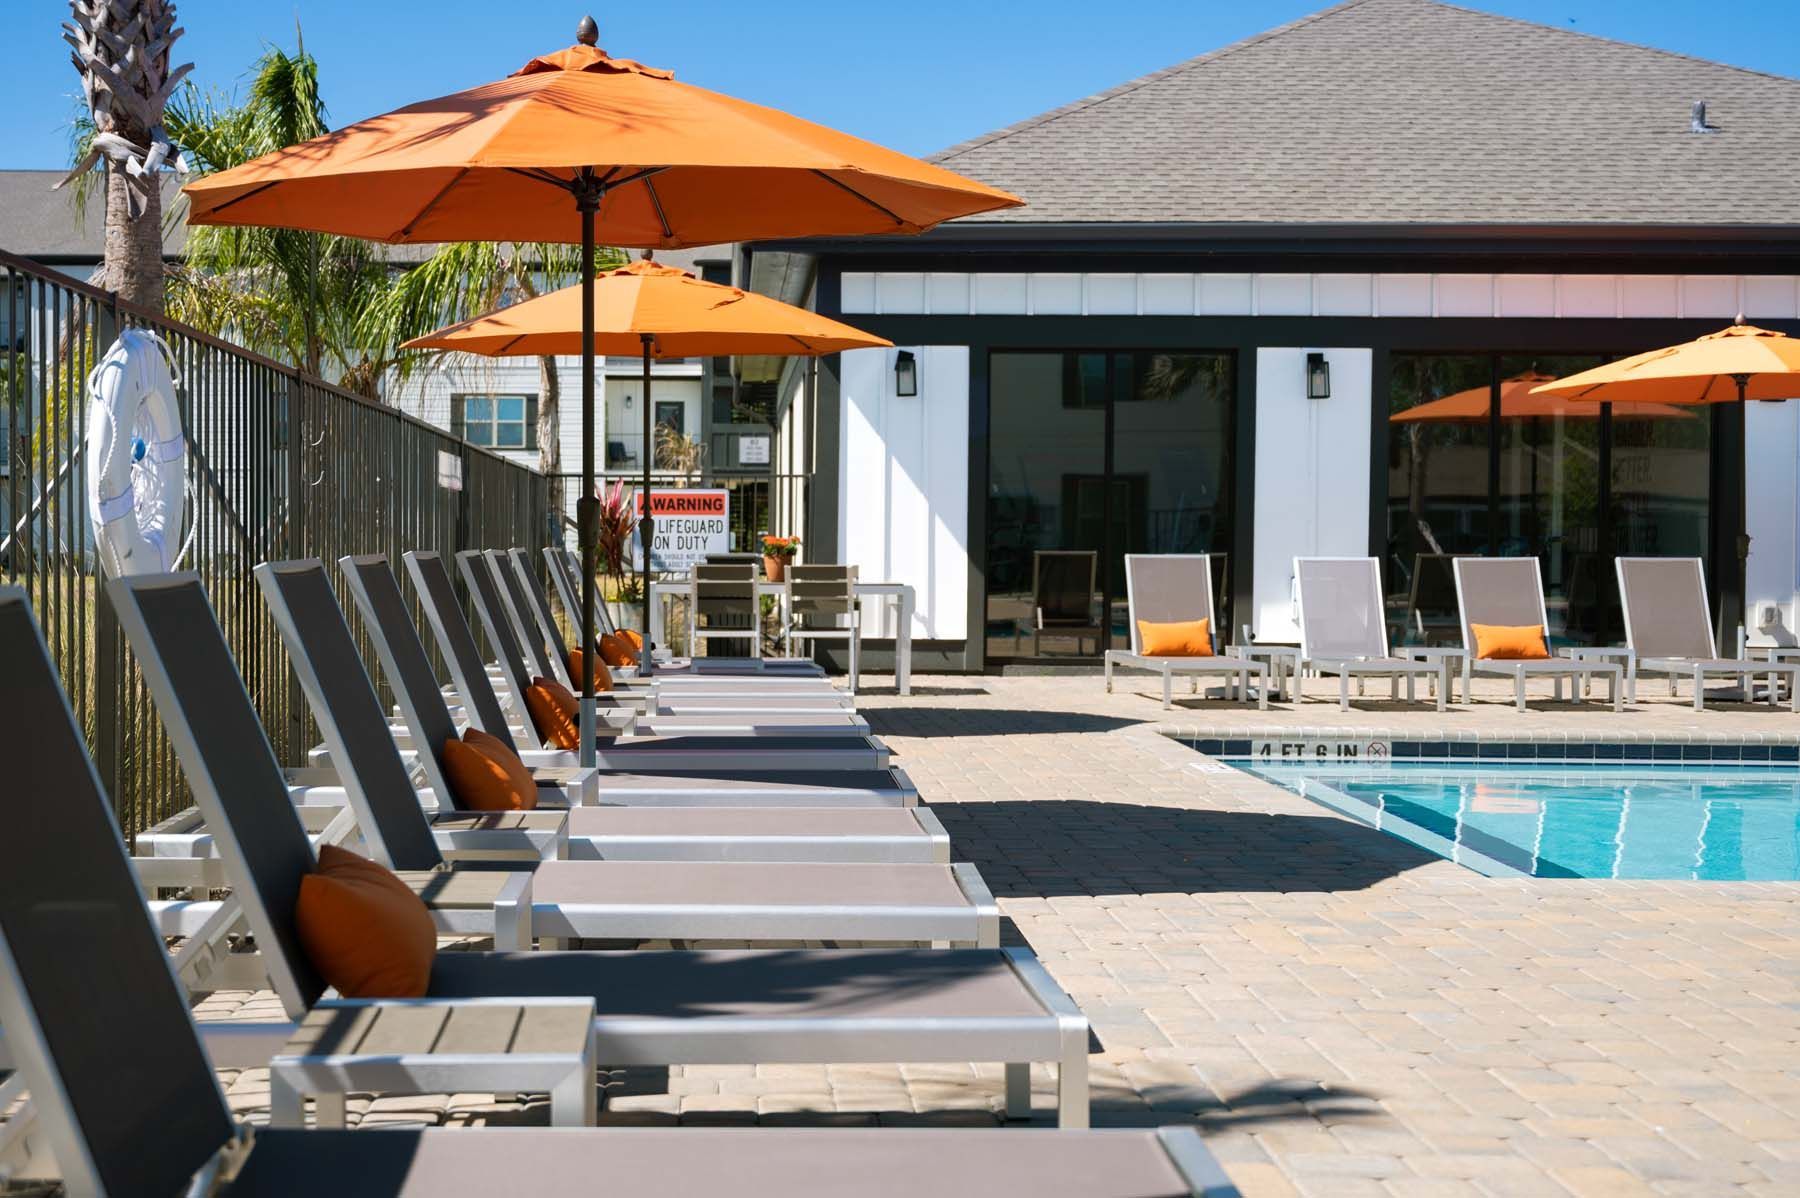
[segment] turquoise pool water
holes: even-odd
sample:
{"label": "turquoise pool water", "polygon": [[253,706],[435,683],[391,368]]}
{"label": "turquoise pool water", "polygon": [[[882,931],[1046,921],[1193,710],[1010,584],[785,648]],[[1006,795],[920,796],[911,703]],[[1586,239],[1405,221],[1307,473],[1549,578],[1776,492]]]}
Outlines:
{"label": "turquoise pool water", "polygon": [[1800,770],[1789,767],[1602,765],[1401,762],[1364,766],[1237,763],[1240,767],[1331,808],[1487,875],[1593,878],[1800,881]]}

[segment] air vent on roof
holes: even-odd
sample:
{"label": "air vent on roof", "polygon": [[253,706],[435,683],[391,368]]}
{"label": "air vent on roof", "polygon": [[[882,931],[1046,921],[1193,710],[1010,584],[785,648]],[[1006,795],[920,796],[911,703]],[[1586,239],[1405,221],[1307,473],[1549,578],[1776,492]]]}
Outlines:
{"label": "air vent on roof", "polygon": [[1718,132],[1718,128],[1709,124],[1707,120],[1706,109],[1706,100],[1697,100],[1692,103],[1691,114],[1690,132],[1697,134],[1706,134]]}

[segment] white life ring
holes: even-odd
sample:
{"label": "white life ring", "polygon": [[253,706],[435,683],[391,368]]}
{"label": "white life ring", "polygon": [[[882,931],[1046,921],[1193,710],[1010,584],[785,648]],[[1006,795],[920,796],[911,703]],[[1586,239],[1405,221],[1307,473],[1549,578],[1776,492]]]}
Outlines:
{"label": "white life ring", "polygon": [[115,577],[172,571],[180,554],[185,504],[185,445],[168,347],[151,331],[127,328],[88,377],[86,476],[89,514],[97,552],[105,572]]}

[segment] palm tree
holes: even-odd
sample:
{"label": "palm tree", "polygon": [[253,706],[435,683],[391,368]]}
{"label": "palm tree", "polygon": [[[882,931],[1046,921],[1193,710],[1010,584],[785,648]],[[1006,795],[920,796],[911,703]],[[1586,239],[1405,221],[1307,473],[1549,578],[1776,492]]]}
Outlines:
{"label": "palm tree", "polygon": [[93,282],[140,305],[161,312],[164,301],[160,184],[163,168],[176,151],[164,129],[165,109],[178,84],[193,68],[191,63],[170,70],[170,50],[183,31],[175,25],[174,0],[69,0],[73,20],[61,26],[81,80],[93,132],[75,168],[64,182],[89,173],[103,158],[106,164],[106,207],[103,262]]}

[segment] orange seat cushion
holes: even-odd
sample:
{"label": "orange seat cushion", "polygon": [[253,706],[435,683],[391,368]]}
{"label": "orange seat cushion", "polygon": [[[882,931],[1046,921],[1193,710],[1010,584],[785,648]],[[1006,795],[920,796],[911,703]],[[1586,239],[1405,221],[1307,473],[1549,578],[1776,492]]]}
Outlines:
{"label": "orange seat cushion", "polygon": [[534,676],[525,696],[526,708],[540,737],[555,748],[566,750],[579,749],[579,700],[565,687],[551,679]]}
{"label": "orange seat cushion", "polygon": [[[613,690],[614,682],[606,661],[597,657],[594,664],[595,672],[595,693],[603,693]],[[584,655],[581,649],[569,649],[566,664],[574,686],[578,688],[581,684]]]}
{"label": "orange seat cushion", "polygon": [[1551,657],[1542,627],[1538,625],[1520,626],[1506,626],[1471,624],[1470,628],[1475,640],[1475,657],[1486,660],[1531,660],[1546,659]]}
{"label": "orange seat cushion", "polygon": [[302,879],[295,911],[296,928],[304,950],[321,977],[346,998],[414,998],[426,995],[436,950],[436,931],[425,903],[392,872],[375,862],[328,843],[319,849],[317,868]]}
{"label": "orange seat cushion", "polygon": [[480,811],[509,811],[534,809],[537,804],[537,788],[529,772],[515,751],[497,738],[470,727],[459,741],[453,737],[445,742],[442,755],[446,780],[458,808]]}
{"label": "orange seat cushion", "polygon": [[1140,655],[1151,657],[1213,657],[1210,630],[1210,618],[1191,621],[1167,623],[1157,623],[1141,620],[1137,622],[1142,647]]}
{"label": "orange seat cushion", "polygon": [[603,634],[599,643],[601,656],[606,665],[621,667],[635,664],[638,659],[638,648],[623,635],[614,633]]}

